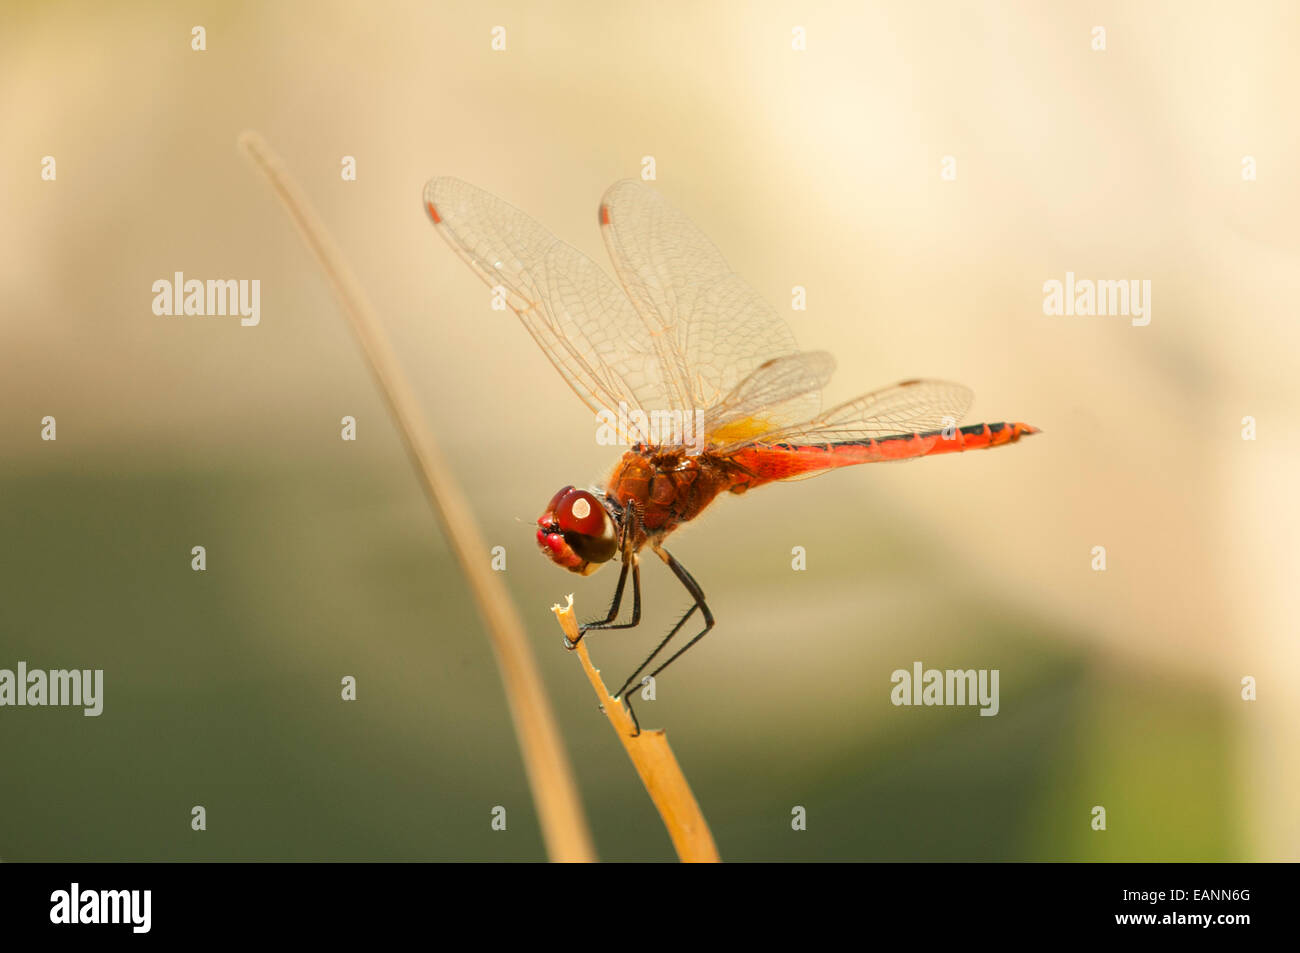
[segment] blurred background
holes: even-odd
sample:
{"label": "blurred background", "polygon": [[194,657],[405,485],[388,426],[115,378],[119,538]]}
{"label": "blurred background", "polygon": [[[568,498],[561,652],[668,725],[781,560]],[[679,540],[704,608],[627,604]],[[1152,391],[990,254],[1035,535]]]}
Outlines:
{"label": "blurred background", "polygon": [[[595,445],[590,417],[519,325],[432,230],[420,202],[427,178],[453,174],[500,195],[606,266],[595,213],[603,189],[655,159],[656,185],[712,237],[733,265],[791,324],[801,346],[837,355],[831,402],[911,376],[952,378],[978,393],[969,421],[1027,420],[1044,433],[1001,451],[850,470],[721,501],[670,545],[705,588],[719,624],[637,707],[644,725],[665,727],[726,860],[1295,860],[1300,853],[1296,539],[1300,532],[1299,358],[1295,5],[956,3],[6,3],[0,15],[0,171],[5,182],[0,272],[0,668],[103,668],[104,710],[0,708],[0,859],[541,860],[545,854],[494,662],[472,605],[349,330],[307,250],[234,141],[243,128],[260,130],[309,192],[374,301],[491,544],[506,547],[507,572],[562,727],[602,859],[672,859],[671,844],[548,610],[571,591],[584,618],[604,612],[616,574],[577,579],[536,554],[533,522],[559,486],[602,481],[618,453]],[[1001,713],[890,705],[890,673],[920,660],[928,667],[999,669]],[[1151,321],[1043,315],[1043,282],[1077,277],[1152,281]],[[155,316],[153,281],[185,277],[261,279],[261,319]],[[608,682],[622,681],[688,602],[680,586],[651,559],[643,626],[591,642]],[[191,806],[206,806],[207,831],[190,830]],[[340,440],[342,416],[357,418],[358,441]],[[342,676],[356,676],[357,701],[340,701]],[[207,571],[190,570],[193,546],[207,547]],[[794,285],[807,288],[807,311],[789,309]],[[793,806],[807,808],[808,830],[790,830]],[[807,549],[807,571],[791,571],[791,547]],[[495,805],[507,807],[508,831],[490,829]],[[1093,806],[1107,808],[1107,831],[1090,829]],[[1241,700],[1243,677],[1258,680],[1258,701]],[[57,441],[40,439],[44,416],[57,418]]]}

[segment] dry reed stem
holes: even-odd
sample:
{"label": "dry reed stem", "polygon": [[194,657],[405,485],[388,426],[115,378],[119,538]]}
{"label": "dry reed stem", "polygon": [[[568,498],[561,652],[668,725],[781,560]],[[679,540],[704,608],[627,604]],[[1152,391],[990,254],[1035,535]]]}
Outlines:
{"label": "dry reed stem", "polygon": [[573,611],[573,597],[569,594],[567,605],[552,607],[567,638],[576,644],[576,653],[594,689],[601,707],[624,746],[666,827],[680,860],[684,862],[719,862],[720,858],[707,823],[671,749],[663,730],[642,730],[638,735],[632,719],[620,701],[610,696],[599,673],[590,660],[585,639],[580,639]]}
{"label": "dry reed stem", "polygon": [[239,135],[238,144],[267,179],[304,240],[321,265],[363,349],[431,503],[465,575],[484,622],[497,661],[549,856],[553,861],[592,862],[596,857],[570,764],[518,613],[500,579],[488,568],[487,549],[465,497],[451,475],[374,310],[362,288],[299,186],[260,135],[250,130]]}

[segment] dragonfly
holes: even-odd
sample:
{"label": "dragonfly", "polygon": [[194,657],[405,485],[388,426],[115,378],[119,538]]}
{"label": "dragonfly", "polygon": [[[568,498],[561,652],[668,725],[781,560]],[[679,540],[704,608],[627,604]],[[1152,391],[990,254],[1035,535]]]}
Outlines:
{"label": "dragonfly", "polygon": [[[601,435],[626,448],[603,486],[565,486],[552,497],[538,521],[536,539],[541,552],[558,566],[585,577],[617,557],[621,569],[607,614],[579,626],[579,641],[590,632],[634,628],[641,620],[640,556],[648,545],[690,595],[692,605],[612,697],[623,700],[639,733],[628,690],[658,676],[713,629],[716,621],[698,581],[663,545],[670,533],[694,519],[723,493],[740,494],[769,483],[807,478],[847,466],[1010,445],[1039,430],[1022,422],[958,426],[974,397],[967,387],[938,380],[912,379],[822,410],[821,394],[834,372],[835,360],[825,351],[799,351],[791,328],[729,265],[710,239],[648,183],[631,179],[614,183],[603,196],[597,217],[617,283],[598,264],[498,197],[454,177],[430,179],[424,190],[424,206],[438,233],[516,315],[542,352],[595,417]],[[697,615],[698,630],[657,666],[666,647]],[[633,607],[628,621],[618,621],[630,575]]]}

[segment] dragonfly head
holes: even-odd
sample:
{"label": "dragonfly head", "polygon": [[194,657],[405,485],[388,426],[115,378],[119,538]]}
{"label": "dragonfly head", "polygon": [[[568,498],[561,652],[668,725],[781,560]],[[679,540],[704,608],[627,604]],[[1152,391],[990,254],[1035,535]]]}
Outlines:
{"label": "dragonfly head", "polygon": [[612,558],[617,551],[618,536],[613,519],[601,499],[591,492],[566,486],[553,497],[538,522],[537,540],[541,551],[556,564],[582,575],[590,574]]}

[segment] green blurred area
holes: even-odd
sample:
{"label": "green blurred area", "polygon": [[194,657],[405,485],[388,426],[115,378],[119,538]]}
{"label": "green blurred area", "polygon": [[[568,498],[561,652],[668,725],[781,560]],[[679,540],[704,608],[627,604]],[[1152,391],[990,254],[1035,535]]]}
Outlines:
{"label": "green blurred area", "polygon": [[[338,457],[295,465],[209,472],[112,457],[0,472],[1,666],[104,668],[105,712],[96,719],[69,708],[0,709],[0,859],[12,860],[543,860],[544,850],[491,653],[438,530],[400,458],[384,469]],[[821,592],[839,593],[840,605],[800,590],[808,580],[759,558],[757,533],[727,559],[726,532],[692,538],[693,571],[713,589],[719,630],[661,680],[658,700],[638,705],[644,723],[664,726],[727,860],[1243,860],[1231,779],[1236,754],[1228,710],[1200,687],[1118,666],[1074,648],[1069,633],[949,582],[908,615],[882,608],[856,576],[884,576],[880,588],[923,576],[935,555],[885,535],[873,550],[822,561]],[[547,606],[573,589],[593,615],[613,587],[612,573],[587,581],[561,575],[534,552],[530,532],[509,509],[487,521],[488,537],[508,545],[507,583],[519,602],[564,731],[602,859],[671,860],[669,841],[572,657],[564,651]],[[888,674],[915,658],[937,667],[995,667],[1001,670],[1001,712],[987,719],[968,708],[894,708]],[[619,674],[648,650],[684,597],[647,568],[647,598],[664,612],[635,632],[592,647],[599,664]],[[856,650],[824,643],[815,626],[784,638],[753,629],[816,606],[843,626],[870,617],[874,634]],[[207,571],[191,571],[191,546],[207,546]],[[340,700],[342,676],[357,677],[358,700]],[[1107,807],[1108,831],[1089,829],[1095,804]],[[190,830],[191,806],[207,809],[207,831]],[[794,805],[807,808],[808,830],[790,830]],[[491,830],[491,810],[507,807],[507,831]]]}

